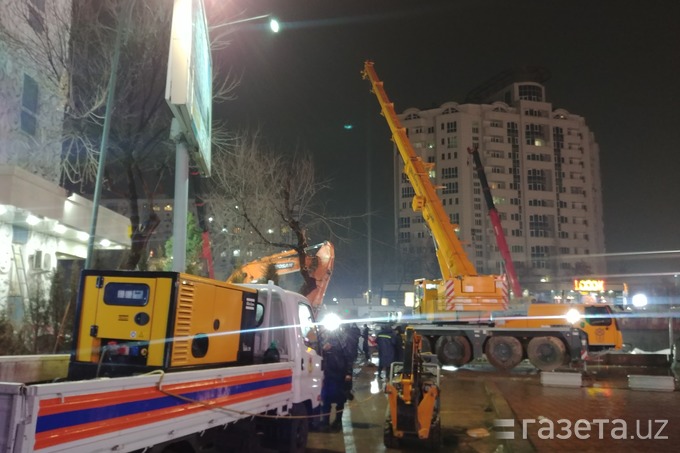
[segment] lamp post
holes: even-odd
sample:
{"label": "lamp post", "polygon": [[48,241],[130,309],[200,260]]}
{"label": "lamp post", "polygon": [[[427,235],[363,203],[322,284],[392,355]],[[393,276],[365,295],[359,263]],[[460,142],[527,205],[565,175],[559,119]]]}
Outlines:
{"label": "lamp post", "polygon": [[122,35],[126,32],[128,21],[134,5],[134,1],[129,4],[129,13],[119,20],[117,25],[115,46],[111,66],[111,71],[108,84],[106,106],[102,136],[100,147],[100,151],[93,198],[93,208],[84,268],[88,269],[91,267],[93,255],[99,204],[101,195],[108,145],[108,139],[115,94],[115,89],[122,42]]}

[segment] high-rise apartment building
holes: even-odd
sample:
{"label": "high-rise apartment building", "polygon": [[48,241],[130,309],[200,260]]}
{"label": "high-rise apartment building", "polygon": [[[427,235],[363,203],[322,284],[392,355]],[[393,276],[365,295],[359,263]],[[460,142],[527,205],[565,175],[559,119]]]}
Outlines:
{"label": "high-rise apartment building", "polygon": [[[468,149],[478,147],[490,188],[520,280],[524,287],[539,287],[541,281],[570,283],[573,277],[604,273],[604,261],[599,255],[604,252],[602,202],[598,146],[583,117],[555,107],[547,100],[544,84],[546,73],[538,68],[504,73],[471,92],[465,103],[447,102],[437,108],[426,110],[410,108],[398,115],[415,150],[425,162],[434,164],[430,176],[439,190],[439,196],[471,260],[481,274],[502,273],[503,261],[497,245],[479,181]],[[403,165],[398,158],[395,162],[396,237],[400,251],[411,257],[434,256],[434,249],[429,232],[419,213],[412,212],[411,203],[414,192],[403,171]],[[417,277],[431,276],[417,274],[433,270],[416,266],[407,270]]]}

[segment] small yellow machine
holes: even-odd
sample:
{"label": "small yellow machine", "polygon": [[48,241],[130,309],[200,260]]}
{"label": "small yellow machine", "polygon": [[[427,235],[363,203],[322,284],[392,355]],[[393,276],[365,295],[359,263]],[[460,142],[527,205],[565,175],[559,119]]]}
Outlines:
{"label": "small yellow machine", "polygon": [[421,440],[427,442],[432,449],[438,449],[441,445],[441,420],[439,415],[440,399],[439,393],[440,369],[438,364],[425,362],[421,354],[422,337],[416,333],[412,327],[407,327],[406,331],[405,354],[404,362],[396,362],[392,364],[384,392],[388,395],[388,404],[384,436],[384,443],[387,448],[398,448],[400,439],[407,437]]}
{"label": "small yellow machine", "polygon": [[74,351],[69,368],[69,379],[83,379],[101,376],[124,376],[159,369],[168,371],[253,363],[253,335],[257,298],[257,290],[187,274],[172,272],[140,272],[84,270],[81,278],[74,330]]}

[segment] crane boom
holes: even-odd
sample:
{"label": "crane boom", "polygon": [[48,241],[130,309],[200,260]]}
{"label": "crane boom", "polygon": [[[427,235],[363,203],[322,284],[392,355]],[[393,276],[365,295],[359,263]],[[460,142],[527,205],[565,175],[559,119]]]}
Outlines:
{"label": "crane boom", "polygon": [[472,155],[474,163],[482,189],[489,213],[490,220],[493,226],[494,233],[498,247],[505,264],[505,270],[510,282],[510,286],[516,297],[520,297],[522,293],[518,278],[501,223],[500,218],[491,194],[490,188],[478,149],[478,145],[474,145],[473,148],[468,148],[468,153]]}
{"label": "crane boom", "polygon": [[366,61],[362,73],[363,78],[369,80],[392,134],[393,140],[401,156],[404,166],[404,170],[415,192],[412,203],[413,211],[421,213],[434,238],[436,246],[436,253],[442,276],[440,280],[419,279],[415,281],[415,310],[431,320],[452,321],[473,317],[490,319],[492,311],[507,309],[508,295],[503,278],[497,275],[479,275],[467,255],[461,242],[455,232],[457,225],[452,224],[430,178],[429,172],[435,165],[423,162],[414,150],[407,136],[406,129],[402,126],[378,76],[371,61]]}
{"label": "crane boom", "polygon": [[457,225],[453,225],[450,221],[430,179],[429,171],[434,165],[425,163],[415,152],[407,136],[405,128],[401,124],[387,95],[384,88],[375,71],[373,62],[367,61],[364,68],[363,77],[369,79],[380,104],[383,115],[386,119],[391,130],[393,139],[404,162],[404,171],[407,175],[414,189],[415,195],[412,202],[412,207],[415,212],[421,212],[426,223],[432,233],[437,245],[437,256],[442,273],[442,279],[450,279],[463,275],[471,276],[477,275],[477,271],[465,252],[462,245],[455,232]]}

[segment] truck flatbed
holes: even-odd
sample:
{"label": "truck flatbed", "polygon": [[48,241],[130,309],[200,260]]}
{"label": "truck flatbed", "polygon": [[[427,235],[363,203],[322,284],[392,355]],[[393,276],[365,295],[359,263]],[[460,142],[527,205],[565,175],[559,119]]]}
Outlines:
{"label": "truck flatbed", "polygon": [[134,451],[239,420],[248,414],[261,414],[271,410],[283,416],[292,408],[292,362],[167,373],[157,372],[131,377],[104,378],[91,380],[30,385],[19,383],[0,383],[0,421],[0,452],[51,452],[64,451],[75,452]]}

